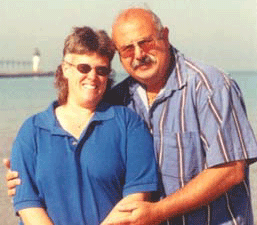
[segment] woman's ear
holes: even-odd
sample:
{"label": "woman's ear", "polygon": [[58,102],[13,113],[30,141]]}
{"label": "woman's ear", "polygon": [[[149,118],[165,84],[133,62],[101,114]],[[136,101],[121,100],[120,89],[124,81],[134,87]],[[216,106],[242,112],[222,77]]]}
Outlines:
{"label": "woman's ear", "polygon": [[68,78],[68,75],[69,73],[68,74],[69,66],[67,63],[63,62],[62,61],[62,65],[60,66],[62,66],[63,76],[66,78]]}

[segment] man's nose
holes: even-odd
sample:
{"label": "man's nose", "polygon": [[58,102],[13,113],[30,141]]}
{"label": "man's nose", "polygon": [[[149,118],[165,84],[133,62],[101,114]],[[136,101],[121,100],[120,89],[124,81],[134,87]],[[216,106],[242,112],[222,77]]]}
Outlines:
{"label": "man's nose", "polygon": [[144,56],[145,58],[145,53],[143,49],[137,44],[133,47],[135,47],[134,52],[135,50],[134,54],[136,55],[134,55],[136,60],[137,58],[138,60],[143,58]]}

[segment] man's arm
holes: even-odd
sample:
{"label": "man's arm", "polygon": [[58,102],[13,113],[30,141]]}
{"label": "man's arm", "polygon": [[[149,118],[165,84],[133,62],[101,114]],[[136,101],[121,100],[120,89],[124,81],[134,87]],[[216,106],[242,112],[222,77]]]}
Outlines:
{"label": "man's arm", "polygon": [[118,207],[121,203],[121,205],[135,202],[135,201],[139,202],[143,201],[147,201],[150,200],[151,193],[135,193],[135,194],[131,194],[123,198],[112,210],[101,224],[102,225],[110,224],[114,223],[118,220],[122,218],[125,218],[131,214],[130,212],[122,211],[119,210]]}
{"label": "man's arm", "polygon": [[157,218],[159,213],[161,219],[167,219],[190,211],[207,204],[220,196],[230,189],[235,185],[239,184],[244,180],[245,174],[245,161],[238,161],[211,168],[205,170],[196,177],[189,182],[185,187],[179,190],[174,194],[169,196],[162,201],[157,204]]}
{"label": "man's arm", "polygon": [[112,223],[107,223],[108,225],[113,224],[129,224],[138,225],[157,224],[170,218],[189,212],[209,203],[223,194],[235,185],[239,184],[244,180],[245,172],[245,161],[237,161],[207,169],[202,172],[188,183],[185,187],[179,190],[173,194],[156,203],[144,202],[137,202],[126,204],[118,205],[120,211],[132,213],[125,218],[122,218]]}
{"label": "man's arm", "polygon": [[28,208],[19,211],[19,214],[22,219],[23,223],[26,225],[54,225],[50,218],[49,218],[47,213],[46,213],[45,209],[41,208]]}

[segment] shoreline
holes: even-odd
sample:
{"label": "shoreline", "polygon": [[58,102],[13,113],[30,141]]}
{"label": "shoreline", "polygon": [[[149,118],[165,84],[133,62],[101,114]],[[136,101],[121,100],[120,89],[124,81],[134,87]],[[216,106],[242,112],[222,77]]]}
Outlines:
{"label": "shoreline", "polygon": [[43,77],[54,76],[54,72],[50,71],[51,72],[37,72],[31,73],[33,72],[26,72],[28,73],[24,72],[10,73],[0,73],[0,78],[10,78],[27,77]]}

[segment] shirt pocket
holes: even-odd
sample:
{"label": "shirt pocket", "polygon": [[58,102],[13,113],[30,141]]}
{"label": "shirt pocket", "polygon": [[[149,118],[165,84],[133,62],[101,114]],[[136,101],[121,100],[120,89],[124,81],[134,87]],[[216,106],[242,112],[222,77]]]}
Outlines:
{"label": "shirt pocket", "polygon": [[[160,167],[162,175],[165,176],[173,177],[174,179],[178,178],[179,182],[186,183],[194,177],[204,169],[205,163],[205,153],[201,147],[200,137],[199,132],[195,131],[191,131],[189,132],[165,132],[163,140],[162,155],[160,152],[160,157],[162,157],[162,160],[160,164]],[[159,142],[160,145],[160,139]]]}

